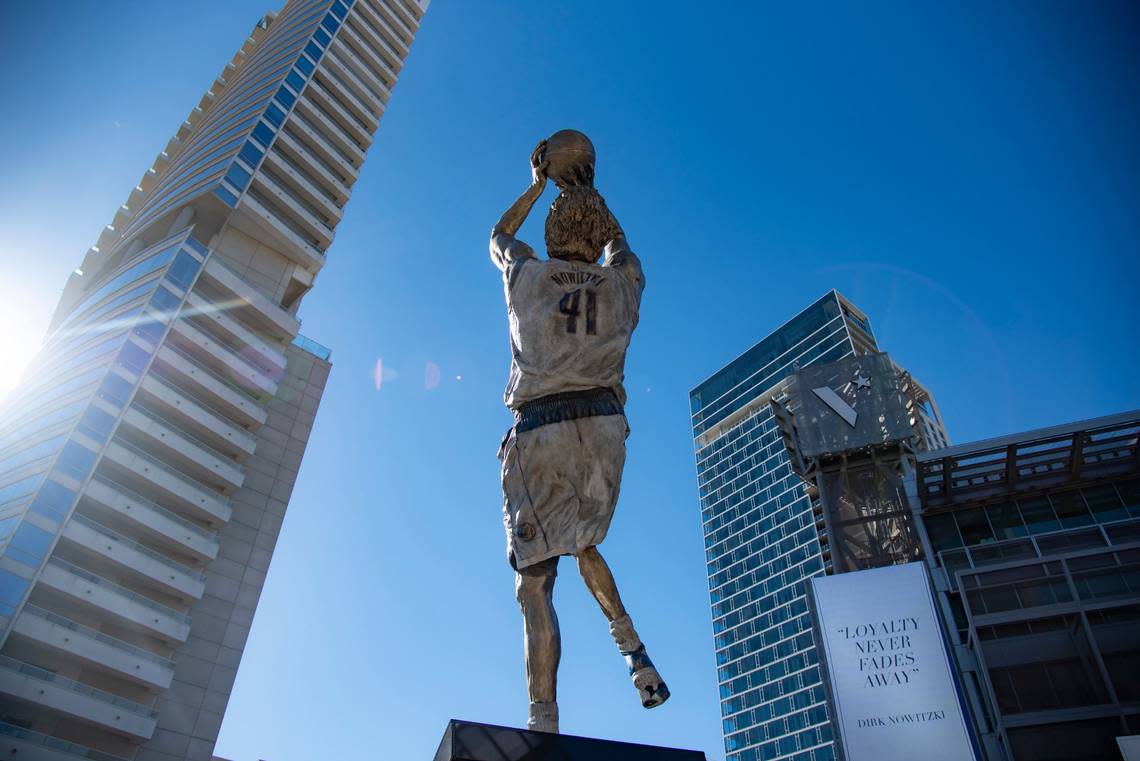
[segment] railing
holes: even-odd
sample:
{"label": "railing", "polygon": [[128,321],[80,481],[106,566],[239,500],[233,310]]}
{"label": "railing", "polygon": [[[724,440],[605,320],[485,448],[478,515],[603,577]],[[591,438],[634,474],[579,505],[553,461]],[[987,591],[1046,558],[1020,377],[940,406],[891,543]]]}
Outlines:
{"label": "railing", "polygon": [[66,753],[93,761],[129,761],[123,757],[97,751],[82,745],[6,723],[0,721],[0,735],[12,737],[26,742]]}
{"label": "railing", "polygon": [[245,473],[245,466],[235,461],[229,456],[193,435],[176,426],[153,411],[136,402],[132,404],[130,408],[138,412],[149,419],[168,429],[206,451],[210,455],[220,460],[226,465],[233,467],[243,474]]}
{"label": "railing", "polygon": [[60,558],[53,557],[49,560],[48,565],[55,565],[83,579],[119,594],[180,622],[189,625],[191,621],[190,616],[95,574]]}
{"label": "railing", "polygon": [[171,342],[167,341],[163,343],[162,349],[167,349],[189,363],[196,369],[201,371],[226,386],[260,404],[260,397],[258,393],[250,390],[239,384],[232,379],[226,377],[206,366],[180,349],[175,346]]}
{"label": "railing", "polygon": [[199,480],[176,467],[154,457],[135,445],[130,444],[117,437],[112,440],[113,443],[169,472],[175,479],[181,481],[195,490],[206,494],[221,501],[227,508],[230,504],[230,499],[222,494],[211,490]]}
{"label": "railing", "polygon": [[24,606],[23,611],[29,614],[74,631],[82,633],[99,641],[134,655],[141,657],[164,667],[173,668],[173,659],[162,656],[71,620],[58,614],[28,603]]}
{"label": "railing", "polygon": [[[204,297],[193,294],[198,305],[194,305],[187,301],[191,311],[184,311],[180,318],[228,350],[252,368],[270,377],[285,365],[284,351],[258,336],[256,332],[224,312],[224,307],[215,307]],[[234,336],[241,346],[235,346],[231,338],[217,335],[219,328],[211,326],[211,322],[217,322],[223,331]],[[272,365],[267,367],[250,359],[245,348],[263,358]],[[249,336],[241,336],[238,331],[245,331]],[[233,322],[234,326],[225,326],[226,321]]]}
{"label": "railing", "polygon": [[205,577],[204,573],[188,567],[113,530],[77,512],[72,514],[72,520],[125,545],[131,549],[141,553],[154,560],[195,580],[204,581]]}
{"label": "railing", "polygon": [[219,541],[217,532],[201,527],[131,490],[114,480],[97,474],[93,479],[135,501],[151,509],[182,527],[195,533],[205,540],[215,543]]}
{"label": "railing", "polygon": [[331,350],[319,343],[303,335],[299,334],[292,341],[293,344],[306,351],[325,361],[329,360],[331,356]]}
{"label": "railing", "polygon": [[[274,370],[265,368],[251,361],[239,347],[234,345],[232,341],[219,337],[206,327],[203,320],[183,314],[174,322],[171,333],[176,333],[175,328],[180,325],[184,328],[181,332],[181,337],[191,342],[193,346],[214,355],[210,348],[198,342],[205,341],[222,352],[225,357],[237,363],[239,367],[247,368],[255,373],[264,382],[275,385]],[[259,389],[260,393],[272,394],[266,389]],[[243,375],[243,383],[247,379]]]}
{"label": "railing", "polygon": [[0,654],[0,667],[26,675],[38,680],[51,683],[70,690],[125,709],[133,713],[154,719],[158,714],[158,709],[73,680],[62,677],[50,671]]}
{"label": "railing", "polygon": [[326,188],[321,184],[318,178],[313,178],[311,169],[304,167],[296,160],[280,150],[270,151],[268,155],[280,160],[296,173],[300,175],[324,197],[328,203],[338,210],[343,211],[343,206],[338,204],[336,197]]}
{"label": "railing", "polygon": [[199,406],[220,419],[226,424],[244,433],[248,433],[241,425],[233,421],[229,413],[223,412],[211,404],[201,399],[194,393],[181,384],[172,380],[164,375],[159,375],[152,372],[147,375],[160,385],[183,396],[193,404]]}

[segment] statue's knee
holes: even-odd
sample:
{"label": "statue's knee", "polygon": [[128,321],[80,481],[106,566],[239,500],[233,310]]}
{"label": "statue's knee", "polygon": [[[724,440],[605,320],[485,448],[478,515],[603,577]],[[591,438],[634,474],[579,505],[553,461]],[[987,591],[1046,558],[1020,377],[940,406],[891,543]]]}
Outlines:
{"label": "statue's knee", "polygon": [[518,574],[516,578],[516,599],[523,610],[539,601],[542,594],[542,578]]}
{"label": "statue's knee", "polygon": [[516,598],[524,613],[529,606],[549,605],[553,594],[554,577],[545,575],[531,575],[519,573],[516,576]]}

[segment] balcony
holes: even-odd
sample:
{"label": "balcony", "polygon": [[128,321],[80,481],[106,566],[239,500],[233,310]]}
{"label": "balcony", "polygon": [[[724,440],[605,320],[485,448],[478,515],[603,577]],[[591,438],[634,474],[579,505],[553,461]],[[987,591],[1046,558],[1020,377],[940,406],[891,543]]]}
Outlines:
{"label": "balcony", "polygon": [[84,492],[83,507],[93,512],[99,521],[112,527],[127,526],[155,543],[192,556],[201,561],[208,561],[217,556],[219,545],[217,533],[185,519],[110,479],[97,475],[88,484]]}
{"label": "balcony", "polygon": [[136,402],[125,410],[118,434],[140,445],[147,452],[159,457],[163,462],[167,462],[198,481],[203,481],[227,494],[236,491],[244,481],[245,473],[244,467],[209,444],[174,426],[151,411],[140,406]]}
{"label": "balcony", "polygon": [[324,265],[326,257],[316,246],[316,241],[304,234],[304,230],[289,219],[289,212],[278,206],[254,188],[249,188],[239,201],[238,213],[234,218],[234,224],[241,230],[255,236],[265,235],[276,249],[310,273],[317,273]]}
{"label": "balcony", "polygon": [[199,392],[212,409],[220,410],[240,424],[250,428],[257,428],[266,421],[267,413],[260,402],[228,378],[207,367],[184,352],[166,343],[158,350],[152,370],[157,366],[161,377],[171,379],[174,384]]}
{"label": "balcony", "polygon": [[222,335],[221,339],[241,348],[237,350],[243,358],[274,377],[279,377],[285,365],[285,358],[282,349],[264,339],[229,313],[233,306],[224,302],[220,303],[208,299],[198,292],[191,292],[187,297],[183,314],[188,311],[201,321],[209,321],[211,332]]}
{"label": "balcony", "polygon": [[345,53],[346,47],[334,45],[322,61],[322,66],[327,67],[328,74],[335,76],[337,81],[330,82],[330,86],[335,85],[346,91],[351,98],[350,106],[367,126],[374,131],[378,127],[379,116],[384,113],[384,102],[373,92],[376,76],[370,73],[364,74],[371,81],[371,85],[356,73],[364,69],[357,60],[348,59]]}
{"label": "balcony", "polygon": [[153,374],[149,374],[143,378],[136,400],[200,439],[229,456],[240,461],[255,451],[257,441],[255,436],[232,420],[227,413],[196,397],[190,390],[182,388],[172,381]]}
{"label": "balcony", "polygon": [[309,174],[307,169],[291,159],[287,154],[277,150],[271,150],[266,154],[265,167],[276,175],[282,182],[287,183],[290,190],[319,212],[320,216],[329,221],[330,225],[335,226],[341,219],[343,210],[335,205],[327,188],[320,188],[315,183],[319,181]]}
{"label": "balcony", "polygon": [[12,634],[32,641],[53,651],[53,659],[62,653],[75,658],[87,665],[141,684],[149,688],[168,689],[173,677],[174,665],[172,660],[71,620],[58,614],[28,603],[12,626]]}
{"label": "balcony", "polygon": [[[384,51],[386,63],[399,68],[403,59],[408,54],[413,34],[403,26],[397,31],[392,25],[400,26],[395,19],[388,19],[367,2],[356,3],[355,9],[370,23],[355,25],[350,23],[345,25],[352,31],[359,29],[360,33],[367,36],[371,50]],[[394,82],[396,71],[392,76]]]}
{"label": "balcony", "polygon": [[295,114],[299,112],[310,125],[318,129],[330,142],[340,159],[349,162],[357,172],[364,161],[364,151],[369,144],[368,133],[334,98],[331,92],[314,79],[310,83],[299,100]]}
{"label": "balcony", "polygon": [[341,62],[357,68],[357,75],[361,77],[361,81],[372,84],[373,95],[380,97],[380,109],[375,113],[383,113],[385,104],[392,95],[392,83],[396,81],[396,74],[384,59],[375,52],[375,47],[365,43],[364,35],[373,40],[381,39],[361,24],[359,32],[349,24],[344,24],[343,31],[333,41],[332,51],[341,58]]}
{"label": "balcony", "polygon": [[217,492],[208,489],[191,477],[180,472],[167,463],[163,463],[137,447],[116,438],[107,445],[101,465],[102,472],[107,466],[121,474],[114,480],[126,483],[146,498],[158,503],[174,506],[190,513],[195,518],[214,525],[228,522],[232,513],[228,498]]}
{"label": "balcony", "polygon": [[326,249],[332,243],[333,233],[331,224],[315,214],[300,200],[292,190],[280,183],[266,171],[259,171],[252,180],[252,184],[260,196],[271,200],[283,213],[288,215],[288,221],[299,229],[307,237],[316,242],[321,250]]}
{"label": "balcony", "polygon": [[418,21],[409,11],[398,2],[388,2],[384,0],[372,0],[364,3],[391,25],[388,29],[394,29],[396,35],[410,46],[415,33],[419,26]]}
{"label": "balcony", "polygon": [[358,175],[358,164],[354,164],[342,156],[325,135],[309,122],[306,114],[320,116],[313,105],[306,103],[306,97],[301,97],[287,125],[296,134],[291,134],[309,150],[334,167],[342,179],[346,180],[345,185],[353,185]]}
{"label": "balcony", "polygon": [[358,82],[367,89],[368,95],[367,103],[375,105],[373,109],[377,115],[382,115],[391,94],[390,83],[395,80],[384,61],[367,47],[349,24],[345,25],[343,33],[334,40],[331,50],[335,55],[339,64],[350,69]]}
{"label": "balcony", "polygon": [[202,274],[202,278],[217,286],[249,307],[250,316],[258,322],[257,327],[275,339],[286,340],[299,330],[299,321],[293,316],[248,284],[219,258],[211,256],[207,261]]}
{"label": "balcony", "polygon": [[286,132],[281,131],[269,154],[281,153],[293,165],[300,166],[306,174],[320,182],[322,186],[332,197],[336,203],[342,206],[347,202],[350,192],[336,171],[318,158],[311,150]]}
{"label": "balcony", "polygon": [[[349,130],[357,140],[361,150],[367,150],[372,143],[372,134],[380,124],[380,111],[373,112],[372,108],[353,91],[353,87],[365,88],[351,71],[336,59],[335,54],[329,54],[320,62],[319,79],[315,80],[318,98],[325,97],[329,102],[321,104],[340,121],[349,120],[347,124]],[[356,84],[344,78],[350,77]],[[369,95],[368,100],[375,99]]]}
{"label": "balcony", "polygon": [[64,528],[61,537],[93,558],[90,565],[92,571],[97,572],[108,566],[115,571],[127,571],[139,577],[141,581],[158,587],[161,592],[191,599],[200,599],[204,590],[205,578],[203,573],[188,567],[105,526],[80,513],[74,513]]}
{"label": "balcony", "polygon": [[45,566],[37,584],[62,595],[71,603],[78,602],[113,616],[119,624],[137,631],[157,634],[170,641],[184,642],[188,636],[190,627],[190,616],[57,557],[52,557]]}
{"label": "balcony", "polygon": [[166,340],[166,344],[174,344],[179,349],[216,373],[228,378],[248,395],[257,398],[265,396],[273,396],[277,390],[277,383],[268,373],[243,360],[231,347],[227,346],[184,319],[178,319],[173,324]]}
{"label": "balcony", "polygon": [[91,761],[129,761],[123,757],[98,751],[82,745],[0,721],[0,756],[41,761],[76,761],[76,759],[87,759]]}
{"label": "balcony", "polygon": [[0,654],[0,692],[30,703],[41,705],[70,716],[116,730],[133,737],[146,740],[152,736],[156,725],[157,709],[72,680],[61,677],[49,671]]}

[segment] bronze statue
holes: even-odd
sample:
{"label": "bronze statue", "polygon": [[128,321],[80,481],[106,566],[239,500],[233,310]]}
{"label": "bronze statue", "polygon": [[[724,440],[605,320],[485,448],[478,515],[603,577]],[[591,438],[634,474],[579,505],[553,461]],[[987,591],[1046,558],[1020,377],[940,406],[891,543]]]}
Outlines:
{"label": "bronze statue", "polygon": [[[624,233],[593,184],[595,152],[587,136],[574,130],[564,130],[539,143],[531,156],[532,184],[504,214],[491,232],[491,259],[502,272],[510,330],[512,363],[504,400],[516,417],[500,448],[508,558],[516,573],[516,592],[524,620],[525,652],[530,706],[528,728],[539,731],[558,732],[556,684],[561,642],[552,596],[559,556],[575,555],[582,578],[601,607],[646,709],[662,704],[671,694],[650,660],[623,605],[610,570],[596,546],[605,538],[618,497],[629,429],[624,413],[624,360],[636,324],[644,281],[640,262],[627,245]],[[532,248],[514,236],[545,189],[548,176],[561,191],[550,208],[545,228],[548,259],[538,259]]]}

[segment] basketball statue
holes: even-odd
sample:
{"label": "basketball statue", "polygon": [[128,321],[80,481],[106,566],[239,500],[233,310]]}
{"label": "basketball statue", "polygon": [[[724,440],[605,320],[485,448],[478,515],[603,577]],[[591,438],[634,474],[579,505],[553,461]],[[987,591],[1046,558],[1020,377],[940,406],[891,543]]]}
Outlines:
{"label": "basketball statue", "polygon": [[[595,148],[583,133],[564,129],[538,144],[531,156],[532,183],[497,222],[490,237],[490,256],[502,274],[510,330],[511,364],[504,400],[516,419],[499,448],[508,559],[516,574],[516,593],[523,615],[530,730],[558,733],[556,686],[561,642],[552,596],[560,556],[574,555],[581,577],[607,617],[611,634],[627,664],[643,706],[650,709],[666,701],[670,693],[649,658],[620,597],[612,575],[597,547],[607,535],[618,497],[629,430],[624,413],[624,361],[637,322],[644,279],[640,261],[628,247],[623,231],[594,186]],[[560,190],[544,224],[548,258],[540,260],[530,246],[514,237],[551,178]]]}

